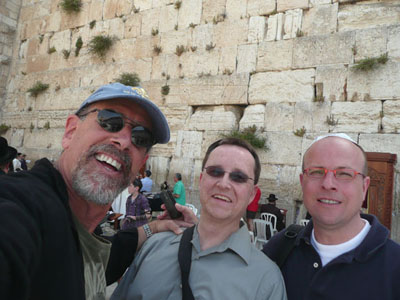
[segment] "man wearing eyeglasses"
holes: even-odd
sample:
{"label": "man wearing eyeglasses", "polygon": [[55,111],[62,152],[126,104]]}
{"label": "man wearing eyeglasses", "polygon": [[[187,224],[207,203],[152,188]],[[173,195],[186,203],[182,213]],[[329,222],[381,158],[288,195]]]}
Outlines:
{"label": "man wearing eyeglasses", "polygon": [[[202,206],[200,221],[197,225],[186,230],[183,235],[177,236],[166,232],[153,236],[143,246],[112,296],[111,300],[126,299],[158,300],[167,299],[231,299],[235,300],[270,299],[278,300],[286,298],[283,280],[278,268],[251,244],[249,233],[246,226],[239,227],[240,220],[254,196],[261,169],[258,156],[254,149],[244,141],[233,138],[225,138],[214,143],[209,147],[203,160],[199,183],[200,201]],[[182,263],[183,272],[179,269]],[[189,272],[183,267],[188,266]]]}
{"label": "man wearing eyeglasses", "polygon": [[[281,266],[289,299],[388,299],[400,299],[400,287],[398,283],[400,276],[400,245],[389,239],[389,231],[372,215],[360,214],[361,207],[366,195],[370,180],[367,174],[367,163],[365,151],[348,136],[344,134],[330,134],[316,139],[303,156],[303,171],[300,177],[304,204],[313,218],[297,236],[293,248]],[[275,261],[287,248],[285,230],[271,239],[262,250]]]}
{"label": "man wearing eyeglasses", "polygon": [[[0,294],[2,299],[37,299],[78,300],[105,299],[106,276],[105,272],[109,256],[111,245],[105,240],[92,234],[94,230],[106,214],[117,195],[128,186],[147,159],[152,146],[157,143],[168,143],[170,135],[168,124],[162,112],[148,98],[144,89],[137,87],[130,87],[117,83],[103,86],[85,100],[75,114],[68,116],[62,141],[63,152],[54,165],[47,159],[40,159],[30,171],[4,176],[0,180]],[[108,266],[116,280],[123,272],[120,266],[131,259],[137,247],[153,233],[165,230],[173,230],[177,233],[181,232],[178,225],[189,225],[182,221],[177,224],[171,221],[157,221],[130,231],[120,231],[114,238],[112,254]],[[186,215],[185,208],[179,207],[182,212]]]}

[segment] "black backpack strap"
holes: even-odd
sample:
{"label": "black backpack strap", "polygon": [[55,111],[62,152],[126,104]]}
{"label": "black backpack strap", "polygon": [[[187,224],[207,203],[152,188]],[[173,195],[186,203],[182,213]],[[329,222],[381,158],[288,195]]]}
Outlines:
{"label": "black backpack strap", "polygon": [[193,227],[188,228],[183,232],[181,240],[179,246],[178,259],[181,271],[182,291],[182,300],[194,300],[194,297],[188,281],[190,272],[191,262],[192,246],[191,242],[195,226],[191,226]]}
{"label": "black backpack strap", "polygon": [[283,237],[282,237],[279,249],[280,250],[278,255],[274,259],[277,265],[281,268],[285,262],[287,258],[295,246],[295,241],[297,236],[301,230],[305,228],[304,226],[295,224],[293,224],[289,226],[285,232]]}

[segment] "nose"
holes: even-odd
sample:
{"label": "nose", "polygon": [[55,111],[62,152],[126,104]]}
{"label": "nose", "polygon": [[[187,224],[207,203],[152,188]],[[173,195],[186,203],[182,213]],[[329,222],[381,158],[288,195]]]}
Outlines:
{"label": "nose", "polygon": [[225,172],[223,176],[224,177],[218,178],[217,185],[221,187],[222,188],[230,188],[230,182],[231,184],[229,177],[229,173],[227,172]]}
{"label": "nose", "polygon": [[336,190],[336,186],[337,182],[333,172],[332,171],[328,171],[322,180],[322,187],[327,190]]}
{"label": "nose", "polygon": [[128,149],[132,144],[133,147],[131,140],[131,130],[130,126],[124,126],[120,131],[113,133],[113,135],[111,139],[112,143],[122,150],[124,150]]}

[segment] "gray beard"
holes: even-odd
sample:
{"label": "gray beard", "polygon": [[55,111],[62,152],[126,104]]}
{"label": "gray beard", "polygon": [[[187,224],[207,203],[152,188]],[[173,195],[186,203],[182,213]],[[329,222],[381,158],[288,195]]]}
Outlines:
{"label": "gray beard", "polygon": [[[131,159],[129,155],[116,149],[113,145],[93,145],[85,155],[81,157],[72,173],[72,186],[76,193],[88,201],[100,205],[110,205],[114,200],[133,180],[135,174],[130,174],[131,166]],[[118,178],[96,173],[89,169],[88,164],[89,159],[94,157],[99,151],[112,154],[124,162],[124,172],[122,180]]]}

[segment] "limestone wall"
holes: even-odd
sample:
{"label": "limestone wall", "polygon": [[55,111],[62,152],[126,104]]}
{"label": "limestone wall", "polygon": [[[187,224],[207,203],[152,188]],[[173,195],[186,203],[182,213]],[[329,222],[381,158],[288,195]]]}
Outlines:
{"label": "limestone wall", "polygon": [[[400,155],[400,15],[400,1],[306,0],[153,0],[130,1],[124,0],[84,0],[81,12],[68,15],[59,8],[58,1],[23,0],[10,65],[0,122],[12,127],[5,135],[11,143],[34,159],[45,156],[56,159],[61,150],[60,143],[65,117],[76,109],[83,100],[100,85],[113,81],[123,72],[136,72],[155,103],[159,105],[168,118],[173,133],[169,144],[155,147],[147,164],[153,171],[153,178],[158,185],[167,179],[171,185],[174,172],[182,173],[190,202],[199,207],[197,184],[203,156],[208,145],[225,133],[255,124],[266,139],[270,151],[258,151],[263,162],[260,184],[264,197],[273,192],[279,197],[279,206],[288,209],[288,223],[295,221],[305,212],[301,204],[302,195],[298,179],[303,153],[314,137],[327,132],[347,132],[368,151],[388,152]],[[115,36],[116,43],[102,60],[88,52],[88,43],[92,37],[99,34]],[[400,241],[400,186],[399,182],[400,164],[396,164],[392,235]],[[355,71],[353,66],[363,59],[385,55],[389,60],[370,71]],[[25,91],[38,80],[50,84],[49,89],[35,98]],[[83,47],[78,56],[74,54],[78,37],[83,39]],[[162,95],[160,88],[166,84],[170,87],[169,95]],[[294,131],[304,127],[307,132],[301,137],[294,135]],[[178,55],[177,46],[183,46],[184,52]],[[71,51],[67,60],[64,56],[63,51]],[[48,50],[53,47],[57,50],[49,55]],[[156,46],[161,48],[161,53],[154,52]]]}

